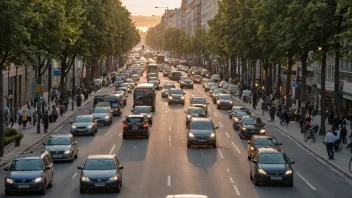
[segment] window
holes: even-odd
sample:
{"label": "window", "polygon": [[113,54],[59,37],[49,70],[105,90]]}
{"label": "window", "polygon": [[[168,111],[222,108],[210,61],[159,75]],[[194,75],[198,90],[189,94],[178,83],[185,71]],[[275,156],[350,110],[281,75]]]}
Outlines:
{"label": "window", "polygon": [[13,161],[10,167],[10,171],[28,171],[43,170],[43,164],[41,159],[18,159]]}
{"label": "window", "polygon": [[253,118],[247,117],[246,119],[245,117],[243,121],[245,125],[254,125],[258,124],[261,125],[262,123],[261,119],[259,118]]}
{"label": "window", "polygon": [[280,153],[281,154],[274,154],[264,153],[266,154],[261,154],[259,159],[259,163],[262,164],[286,164],[288,160],[287,159],[285,155],[284,157],[284,155]]}
{"label": "window", "polygon": [[114,170],[116,169],[116,165],[114,160],[112,159],[88,159],[85,164],[84,166],[84,170]]}
{"label": "window", "polygon": [[151,99],[153,99],[153,91],[144,91],[146,90],[140,91],[136,90],[134,93],[134,96],[136,100]]}
{"label": "window", "polygon": [[278,144],[276,139],[274,138],[257,138],[255,141],[255,145],[271,146],[274,146]]}
{"label": "window", "polygon": [[190,129],[193,130],[212,130],[214,129],[213,125],[210,121],[208,122],[200,122],[194,121],[196,122],[192,122]]}
{"label": "window", "polygon": [[143,123],[144,122],[144,118],[142,117],[130,117],[126,119],[126,123],[131,124],[139,123]]}
{"label": "window", "polygon": [[205,112],[202,108],[190,108],[187,113],[188,114],[203,114],[204,116]]}
{"label": "window", "polygon": [[52,137],[50,138],[49,139],[47,145],[70,145],[71,143],[71,139],[68,137]]}
{"label": "window", "polygon": [[77,116],[75,120],[76,123],[81,123],[92,122],[92,117],[82,116]]}

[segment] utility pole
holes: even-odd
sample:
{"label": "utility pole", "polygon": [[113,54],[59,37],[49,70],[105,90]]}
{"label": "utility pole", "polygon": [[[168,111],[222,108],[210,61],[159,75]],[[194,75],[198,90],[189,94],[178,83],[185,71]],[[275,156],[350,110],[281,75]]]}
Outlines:
{"label": "utility pole", "polygon": [[41,121],[40,123],[41,115],[41,102],[43,90],[43,85],[41,83],[41,78],[40,76],[41,70],[40,68],[42,67],[38,67],[37,72],[37,84],[36,89],[37,105],[37,134],[40,134],[40,125]]}
{"label": "utility pole", "polygon": [[48,98],[47,102],[48,100],[48,106],[50,103],[51,92],[52,82],[52,74],[53,76],[52,71],[52,65],[50,62],[50,65],[48,67]]}
{"label": "utility pole", "polygon": [[72,80],[72,86],[73,84],[72,89],[72,110],[74,110],[74,102],[75,98],[74,100],[75,94],[75,61],[74,61],[73,65],[72,69],[73,67]]}

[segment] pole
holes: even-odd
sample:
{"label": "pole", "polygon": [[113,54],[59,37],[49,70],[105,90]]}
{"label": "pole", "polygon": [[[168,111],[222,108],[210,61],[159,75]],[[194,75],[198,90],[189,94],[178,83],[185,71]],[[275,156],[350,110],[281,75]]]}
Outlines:
{"label": "pole", "polygon": [[48,105],[50,104],[50,100],[51,94],[50,96],[51,92],[52,82],[51,83],[52,79],[52,74],[53,76],[52,71],[52,65],[50,62],[50,65],[48,67],[48,98],[47,102],[48,100]]}
{"label": "pole", "polygon": [[72,83],[73,84],[72,89],[72,110],[74,110],[74,104],[75,90],[75,63],[73,63],[73,67],[71,68],[73,68],[73,72]]}
{"label": "pole", "polygon": [[40,108],[41,104],[40,100],[41,94],[41,89],[39,88],[41,85],[41,79],[40,75],[41,67],[38,67],[37,72],[37,85],[36,89],[37,105],[37,134],[40,134],[40,126],[41,110]]}

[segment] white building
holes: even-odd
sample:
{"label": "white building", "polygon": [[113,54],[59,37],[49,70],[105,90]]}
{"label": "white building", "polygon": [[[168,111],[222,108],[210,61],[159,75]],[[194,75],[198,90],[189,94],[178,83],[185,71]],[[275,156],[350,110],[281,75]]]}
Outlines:
{"label": "white building", "polygon": [[201,3],[201,25],[202,29],[209,30],[209,28],[208,21],[213,19],[216,15],[218,13],[219,5],[219,1],[222,1],[220,0],[202,0]]}

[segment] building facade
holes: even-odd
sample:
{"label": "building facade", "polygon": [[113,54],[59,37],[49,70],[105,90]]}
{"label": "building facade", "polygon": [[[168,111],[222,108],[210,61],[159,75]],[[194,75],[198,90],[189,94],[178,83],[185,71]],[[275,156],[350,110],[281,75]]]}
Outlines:
{"label": "building facade", "polygon": [[221,0],[202,0],[201,3],[201,25],[202,29],[209,30],[209,28],[208,21],[212,20],[216,15],[218,13],[219,5],[219,1]]}

